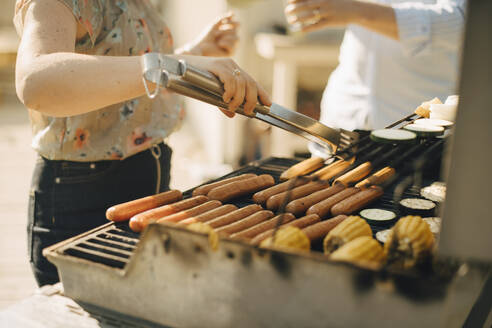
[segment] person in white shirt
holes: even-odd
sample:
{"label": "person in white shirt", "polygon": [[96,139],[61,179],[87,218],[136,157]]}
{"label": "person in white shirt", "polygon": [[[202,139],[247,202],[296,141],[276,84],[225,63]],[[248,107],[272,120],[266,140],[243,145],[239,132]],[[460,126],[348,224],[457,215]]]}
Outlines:
{"label": "person in white shirt", "polygon": [[449,95],[456,93],[461,45],[465,19],[466,0],[379,0],[375,1],[351,0],[289,0],[285,10],[289,23],[301,26],[302,30],[306,32],[317,30],[327,27],[346,26],[345,36],[341,46],[338,66],[329,79],[321,104],[321,122],[329,126],[350,129],[374,129],[384,127],[412,113],[415,108],[425,100],[437,97],[443,100]]}

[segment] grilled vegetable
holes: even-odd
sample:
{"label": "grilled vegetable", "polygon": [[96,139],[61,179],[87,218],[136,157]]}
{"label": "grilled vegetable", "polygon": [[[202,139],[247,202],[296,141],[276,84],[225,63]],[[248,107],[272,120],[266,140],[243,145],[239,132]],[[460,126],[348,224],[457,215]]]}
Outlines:
{"label": "grilled vegetable", "polygon": [[384,246],[386,252],[388,257],[388,263],[397,267],[407,269],[423,262],[430,256],[434,243],[434,237],[429,226],[421,217],[415,216],[407,216],[400,219],[392,229],[392,233]]}
{"label": "grilled vegetable", "polygon": [[361,236],[363,237],[358,237],[347,243],[331,254],[330,258],[335,261],[342,261],[362,265],[369,264],[375,264],[379,265],[383,263],[385,259],[385,255],[382,246],[374,239],[370,236]]}
{"label": "grilled vegetable", "polygon": [[365,220],[357,216],[350,216],[338,225],[332,230],[327,234],[323,242],[323,246],[325,254],[330,254],[336,250],[340,247],[352,240],[358,237],[365,236],[372,236],[372,231],[370,227]]}
{"label": "grilled vegetable", "polygon": [[370,137],[373,141],[381,143],[413,143],[416,139],[416,134],[412,132],[399,129],[380,129],[372,131]]}
{"label": "grilled vegetable", "polygon": [[432,216],[434,213],[436,205],[432,201],[424,199],[416,198],[408,198],[400,200],[400,204],[399,202],[402,213],[409,215]]}
{"label": "grilled vegetable", "polygon": [[409,124],[405,126],[404,125],[404,129],[415,133],[420,137],[430,137],[439,136],[443,134],[444,132],[444,127],[438,126],[427,125],[413,124]]}
{"label": "grilled vegetable", "polygon": [[274,237],[269,237],[261,242],[260,247],[283,248],[294,249],[308,251],[310,250],[310,241],[306,235],[298,228],[291,226],[286,226],[279,229]]}
{"label": "grilled vegetable", "polygon": [[368,221],[368,223],[378,225],[385,225],[394,221],[396,221],[396,215],[394,212],[386,210],[380,209],[365,209],[360,212],[360,216]]}

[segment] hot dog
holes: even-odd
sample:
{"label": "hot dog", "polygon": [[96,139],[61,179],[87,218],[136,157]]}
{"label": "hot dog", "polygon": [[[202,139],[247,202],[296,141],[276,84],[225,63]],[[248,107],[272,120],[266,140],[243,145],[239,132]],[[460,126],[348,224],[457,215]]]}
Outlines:
{"label": "hot dog", "polygon": [[172,190],[131,201],[127,202],[117,205],[111,207],[107,209],[106,214],[107,219],[112,221],[119,222],[129,220],[133,216],[139,213],[164,205],[173,203],[182,199],[182,193],[178,190]]}
{"label": "hot dog", "polygon": [[229,183],[232,182],[244,179],[251,178],[256,176],[256,174],[246,173],[248,174],[244,174],[237,176],[225,179],[212,183],[203,185],[198,187],[193,190],[192,194],[193,196],[202,195],[207,195],[209,191],[216,187],[224,185]]}
{"label": "hot dog", "polygon": [[270,197],[267,201],[267,208],[270,210],[277,210],[283,203],[287,198],[289,196],[289,201],[291,201],[305,196],[315,192],[329,187],[329,184],[320,182],[309,182],[308,184],[302,185],[291,190],[289,195],[289,190]]}
{"label": "hot dog", "polygon": [[340,183],[346,186],[348,186],[363,179],[364,178],[368,175],[369,175],[372,169],[372,166],[370,162],[366,162],[361,164],[355,168],[335,179],[335,183]]}
{"label": "hot dog", "polygon": [[331,208],[331,212],[334,216],[342,214],[350,214],[357,211],[380,197],[384,194],[383,189],[377,186],[373,186],[353,195],[347,198],[335,205]]}
{"label": "hot dog", "polygon": [[[308,226],[320,221],[320,219],[316,214],[312,214],[292,221],[284,224],[281,226],[293,226],[301,229]],[[259,234],[253,238],[250,242],[250,244],[254,245],[258,245],[265,239],[272,236],[275,229],[273,228]]]}
{"label": "hot dog", "polygon": [[231,204],[226,204],[211,210],[199,215],[195,216],[189,218],[179,222],[180,225],[185,225],[193,223],[201,222],[204,223],[211,220],[219,217],[223,215],[231,212],[238,209],[237,208],[236,206]]}
{"label": "hot dog", "polygon": [[309,173],[323,166],[324,159],[319,157],[314,156],[312,157],[292,166],[281,174],[280,179],[285,180],[289,179]]}
{"label": "hot dog", "polygon": [[348,217],[345,215],[339,215],[335,217],[324,221],[322,221],[314,224],[304,228],[302,230],[306,235],[311,242],[313,243],[317,242],[321,240],[334,228],[340,223]]}
{"label": "hot dog", "polygon": [[286,211],[292,213],[297,216],[304,214],[308,208],[317,203],[345,189],[345,186],[341,184],[335,184],[328,188],[318,191],[306,196],[299,198],[288,203],[286,207]]}
{"label": "hot dog", "polygon": [[158,223],[176,223],[185,219],[205,213],[218,207],[222,205],[220,201],[212,200],[197,206],[169,215],[157,220]]}
{"label": "hot dog", "polygon": [[307,210],[306,214],[316,214],[322,219],[330,217],[332,207],[345,199],[361,191],[357,188],[347,188],[336,194],[312,206]]}
{"label": "hot dog", "polygon": [[309,181],[306,179],[296,179],[295,181],[289,180],[271,187],[267,189],[260,191],[254,194],[252,198],[256,203],[260,204],[264,204],[270,197],[288,190],[290,188],[294,188],[307,183]]}
{"label": "hot dog", "polygon": [[316,177],[321,180],[329,180],[337,175],[351,165],[351,161],[339,160],[311,174],[310,177]]}
{"label": "hot dog", "polygon": [[361,188],[366,188],[370,186],[371,185],[379,185],[393,177],[395,173],[395,169],[391,167],[386,167],[371,175],[371,176],[356,184],[355,187]]}
{"label": "hot dog", "polygon": [[249,228],[273,217],[274,213],[270,211],[266,210],[262,210],[255,213],[247,217],[235,222],[217,229],[215,230],[221,235],[228,236],[232,234]]}
{"label": "hot dog", "polygon": [[276,216],[272,218],[246,229],[230,235],[231,238],[250,239],[263,232],[273,228],[277,225],[280,219],[280,224],[284,224],[293,221],[296,217],[290,213],[285,213]]}
{"label": "hot dog", "polygon": [[274,178],[270,175],[264,174],[259,176],[232,182],[215,188],[209,191],[207,195],[210,199],[217,200],[224,202],[242,196],[250,194],[269,187],[275,184]]}
{"label": "hot dog", "polygon": [[227,225],[242,219],[250,215],[263,209],[260,205],[253,204],[255,205],[249,205],[221,216],[212,220],[206,223],[213,228],[216,228]]}
{"label": "hot dog", "polygon": [[140,232],[149,224],[156,221],[161,218],[165,216],[197,206],[204,203],[208,201],[208,198],[205,196],[198,196],[183,200],[172,204],[166,205],[159,207],[140,213],[136,215],[131,218],[129,224],[131,229],[136,232]]}

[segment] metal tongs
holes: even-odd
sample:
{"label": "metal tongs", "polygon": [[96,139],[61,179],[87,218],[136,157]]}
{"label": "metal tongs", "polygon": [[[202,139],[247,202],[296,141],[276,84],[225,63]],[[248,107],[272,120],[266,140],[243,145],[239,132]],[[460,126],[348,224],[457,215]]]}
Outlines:
{"label": "metal tongs", "polygon": [[[158,53],[149,53],[142,56],[143,80],[148,95],[152,98],[157,95],[161,86],[176,93],[199,100],[218,107],[225,108],[229,107],[222,98],[224,91],[222,83],[210,72],[201,70],[187,64],[184,60],[180,60]],[[338,149],[347,147],[358,138],[358,134],[350,131],[328,127],[309,117],[283,107],[274,103],[270,107],[259,104],[256,105],[253,115],[245,115],[242,106],[235,112],[250,117],[255,118],[303,137],[325,148],[329,154],[335,153]],[[157,85],[156,90],[151,94],[147,85],[147,81]]]}

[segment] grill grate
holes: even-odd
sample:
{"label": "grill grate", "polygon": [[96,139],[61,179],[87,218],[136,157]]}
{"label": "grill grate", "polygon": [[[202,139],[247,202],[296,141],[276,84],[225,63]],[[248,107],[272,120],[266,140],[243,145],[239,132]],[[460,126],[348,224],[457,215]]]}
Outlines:
{"label": "grill grate", "polygon": [[[77,239],[73,242],[68,244],[64,247],[63,252],[68,255],[117,268],[123,269],[130,259],[139,241],[139,234],[130,230],[127,223],[112,223],[94,230]],[[273,176],[276,182],[279,182],[281,173],[289,167],[299,162],[299,160],[286,158],[270,158],[252,163],[240,169],[218,179],[206,183],[208,183],[239,175],[246,173],[265,174],[269,174]],[[384,195],[376,202],[370,206],[394,211],[397,207],[393,199],[394,192],[397,182],[387,188]],[[232,202],[235,206],[243,207],[254,203],[250,197],[243,197]],[[410,188],[403,193],[403,198],[412,197],[419,197],[419,192],[418,188]],[[381,225],[371,225],[374,234],[381,230],[389,228],[389,226]],[[192,189],[183,193],[184,198],[191,197]]]}

